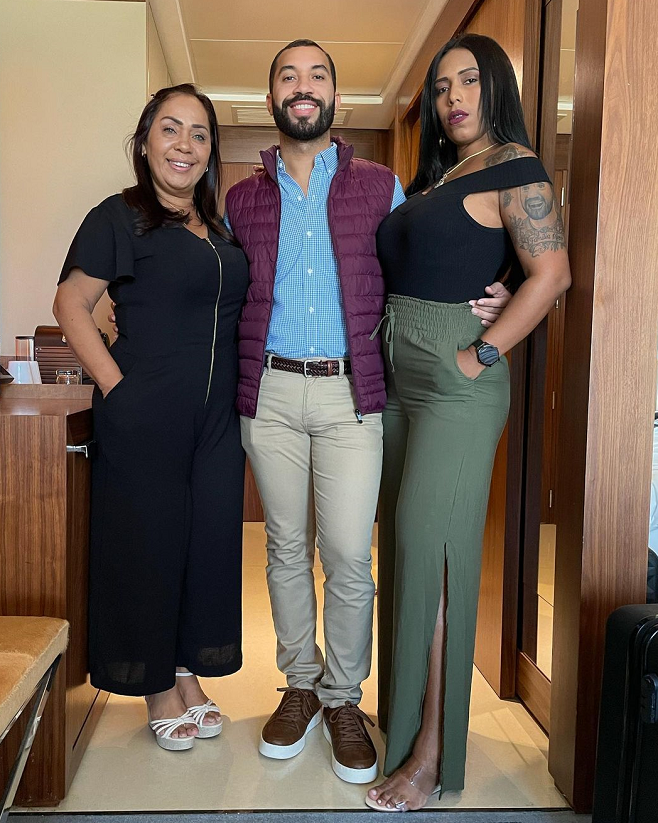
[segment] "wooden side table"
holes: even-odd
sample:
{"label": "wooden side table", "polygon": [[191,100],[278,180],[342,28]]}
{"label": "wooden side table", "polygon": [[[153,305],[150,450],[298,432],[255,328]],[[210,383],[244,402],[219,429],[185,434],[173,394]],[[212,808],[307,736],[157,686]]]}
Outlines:
{"label": "wooden side table", "polygon": [[[92,439],[91,386],[17,386],[11,385],[0,388],[0,615],[61,617],[70,623],[70,643],[57,674],[38,735],[31,752],[15,804],[23,806],[54,806],[65,796],[109,695],[91,686],[87,670],[87,586],[89,525],[90,462],[81,451],[72,451]],[[17,722],[0,749],[0,783],[6,779],[23,726]]]}

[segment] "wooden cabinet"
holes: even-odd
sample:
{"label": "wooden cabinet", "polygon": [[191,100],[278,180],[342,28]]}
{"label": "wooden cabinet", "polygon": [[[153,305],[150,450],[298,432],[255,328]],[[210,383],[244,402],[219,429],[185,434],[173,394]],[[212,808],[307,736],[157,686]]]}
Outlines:
{"label": "wooden cabinet", "polygon": [[[54,805],[65,796],[109,695],[90,686],[87,668],[87,580],[88,558],[90,466],[84,455],[66,449],[92,439],[91,386],[9,386],[0,390],[0,601],[1,615],[42,615],[64,618],[70,622],[70,645],[60,668],[15,801],[15,805]],[[0,749],[0,784],[4,785],[19,731],[16,727]]]}

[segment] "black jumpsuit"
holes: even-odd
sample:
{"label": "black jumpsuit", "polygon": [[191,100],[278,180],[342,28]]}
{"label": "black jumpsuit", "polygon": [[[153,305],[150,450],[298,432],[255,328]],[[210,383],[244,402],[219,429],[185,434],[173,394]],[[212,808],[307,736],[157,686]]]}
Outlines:
{"label": "black jumpsuit", "polygon": [[167,225],[139,236],[134,233],[134,214],[117,194],[90,211],[76,235],[62,270],[60,282],[77,266],[88,275],[109,281],[120,333],[110,352],[125,377],[104,398],[96,387],[93,398],[94,431],[99,450],[93,465],[89,616],[89,660],[92,685],[117,694],[140,695],[162,692],[174,686],[176,665],[200,675],[212,677],[231,674],[241,667],[241,562],[244,456],[240,441],[239,419],[234,407],[237,384],[237,322],[248,284],[248,266],[242,251],[211,232],[208,240],[200,239],[181,225]]}

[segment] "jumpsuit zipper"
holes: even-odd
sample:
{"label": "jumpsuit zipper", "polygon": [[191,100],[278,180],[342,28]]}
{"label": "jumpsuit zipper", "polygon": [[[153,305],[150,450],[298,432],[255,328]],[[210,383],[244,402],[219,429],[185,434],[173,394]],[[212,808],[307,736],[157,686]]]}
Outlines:
{"label": "jumpsuit zipper", "polygon": [[210,366],[207,389],[204,406],[207,404],[211,388],[215,356],[215,346],[217,333],[218,313],[218,308],[222,290],[223,282],[223,275],[221,259],[215,247],[209,237],[204,238],[212,249],[217,258],[219,269],[219,287],[215,304],[214,315],[214,321],[212,343]]}

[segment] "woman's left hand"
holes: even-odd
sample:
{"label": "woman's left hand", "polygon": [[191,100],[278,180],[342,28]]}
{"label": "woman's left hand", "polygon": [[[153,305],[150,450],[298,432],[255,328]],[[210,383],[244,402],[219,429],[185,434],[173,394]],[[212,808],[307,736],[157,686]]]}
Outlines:
{"label": "woman's left hand", "polygon": [[474,349],[471,347],[465,350],[458,350],[456,356],[456,362],[458,367],[467,378],[474,380],[482,373],[486,367],[481,364],[478,360]]}

